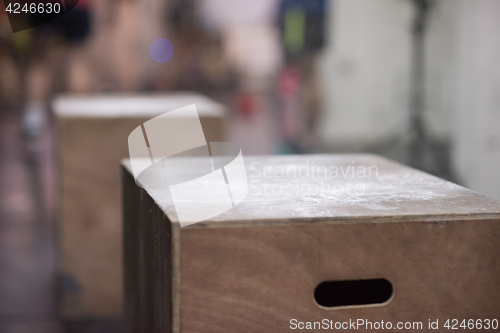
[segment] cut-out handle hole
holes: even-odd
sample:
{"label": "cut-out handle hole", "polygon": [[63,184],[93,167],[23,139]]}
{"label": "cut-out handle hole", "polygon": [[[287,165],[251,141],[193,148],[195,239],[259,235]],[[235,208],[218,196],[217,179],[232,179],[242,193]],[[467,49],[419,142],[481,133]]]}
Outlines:
{"label": "cut-out handle hole", "polygon": [[391,283],[387,279],[379,279],[354,280],[340,281],[326,281],[319,284],[315,289],[314,294],[314,298],[318,305],[330,308],[352,306],[375,305],[385,303],[391,298],[394,289]]}

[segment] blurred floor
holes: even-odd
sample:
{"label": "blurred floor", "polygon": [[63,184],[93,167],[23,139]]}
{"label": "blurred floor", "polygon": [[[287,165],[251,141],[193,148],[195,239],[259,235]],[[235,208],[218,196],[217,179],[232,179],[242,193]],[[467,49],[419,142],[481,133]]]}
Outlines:
{"label": "blurred floor", "polygon": [[56,255],[54,203],[55,191],[52,137],[49,130],[35,143],[26,144],[21,135],[21,112],[4,112],[0,113],[0,333],[48,332],[52,333],[75,332],[122,332],[121,322],[62,323],[57,317],[56,310]]}
{"label": "blurred floor", "polygon": [[61,332],[61,326],[57,319],[55,309],[55,258],[54,229],[42,195],[47,190],[42,188],[51,175],[44,173],[50,153],[47,136],[42,139],[39,146],[39,153],[29,152],[21,137],[20,114],[12,112],[4,112],[0,117],[0,276],[0,332]]}

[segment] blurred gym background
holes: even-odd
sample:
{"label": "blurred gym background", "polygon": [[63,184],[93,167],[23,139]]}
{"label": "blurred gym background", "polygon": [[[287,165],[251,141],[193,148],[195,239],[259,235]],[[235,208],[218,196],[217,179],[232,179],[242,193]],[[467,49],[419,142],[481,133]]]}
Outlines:
{"label": "blurred gym background", "polygon": [[[495,0],[112,0],[104,1],[80,0],[78,7],[55,21],[13,34],[2,2],[0,4],[0,332],[122,332],[120,317],[74,321],[62,320],[57,314],[58,283],[57,274],[57,233],[58,177],[55,128],[50,101],[59,94],[87,95],[113,93],[138,93],[188,90],[199,92],[225,104],[228,110],[227,139],[240,144],[243,154],[377,153],[500,199],[500,66],[500,2]],[[168,38],[175,47],[174,57],[161,65],[152,60],[148,51],[150,43],[158,37]]]}

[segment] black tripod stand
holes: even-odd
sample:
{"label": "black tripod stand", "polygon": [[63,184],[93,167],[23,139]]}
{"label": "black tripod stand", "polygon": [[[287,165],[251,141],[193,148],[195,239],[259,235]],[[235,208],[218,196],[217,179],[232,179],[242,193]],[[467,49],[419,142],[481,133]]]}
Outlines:
{"label": "black tripod stand", "polygon": [[424,118],[425,104],[425,66],[424,68],[425,58],[424,49],[425,35],[429,12],[431,5],[430,0],[413,0],[415,11],[415,16],[412,29],[412,61],[410,91],[410,124],[409,128],[413,135],[409,147],[409,159],[410,165],[419,169],[427,169],[425,158],[430,143],[425,130]]}
{"label": "black tripod stand", "polygon": [[428,136],[424,120],[425,104],[426,97],[425,92],[425,38],[429,15],[435,0],[412,0],[415,13],[411,31],[412,43],[410,80],[410,92],[409,105],[410,117],[407,131],[404,135],[391,138],[382,141],[371,145],[366,150],[378,153],[383,153],[404,141],[408,140],[408,163],[413,167],[433,173],[443,173],[438,167],[447,163],[439,160],[441,158],[447,159],[439,152],[442,147]]}

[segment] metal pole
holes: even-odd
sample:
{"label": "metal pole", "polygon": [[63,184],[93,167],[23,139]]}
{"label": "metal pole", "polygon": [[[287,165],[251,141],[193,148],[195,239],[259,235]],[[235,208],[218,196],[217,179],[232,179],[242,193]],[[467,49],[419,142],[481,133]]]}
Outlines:
{"label": "metal pole", "polygon": [[415,133],[410,144],[410,163],[413,167],[420,168],[424,168],[424,150],[426,143],[426,136],[423,119],[423,115],[425,107],[425,92],[424,81],[425,77],[424,58],[424,41],[428,12],[430,5],[429,0],[413,0],[415,11],[415,16],[412,31],[412,63],[411,76],[410,117],[410,130]]}

